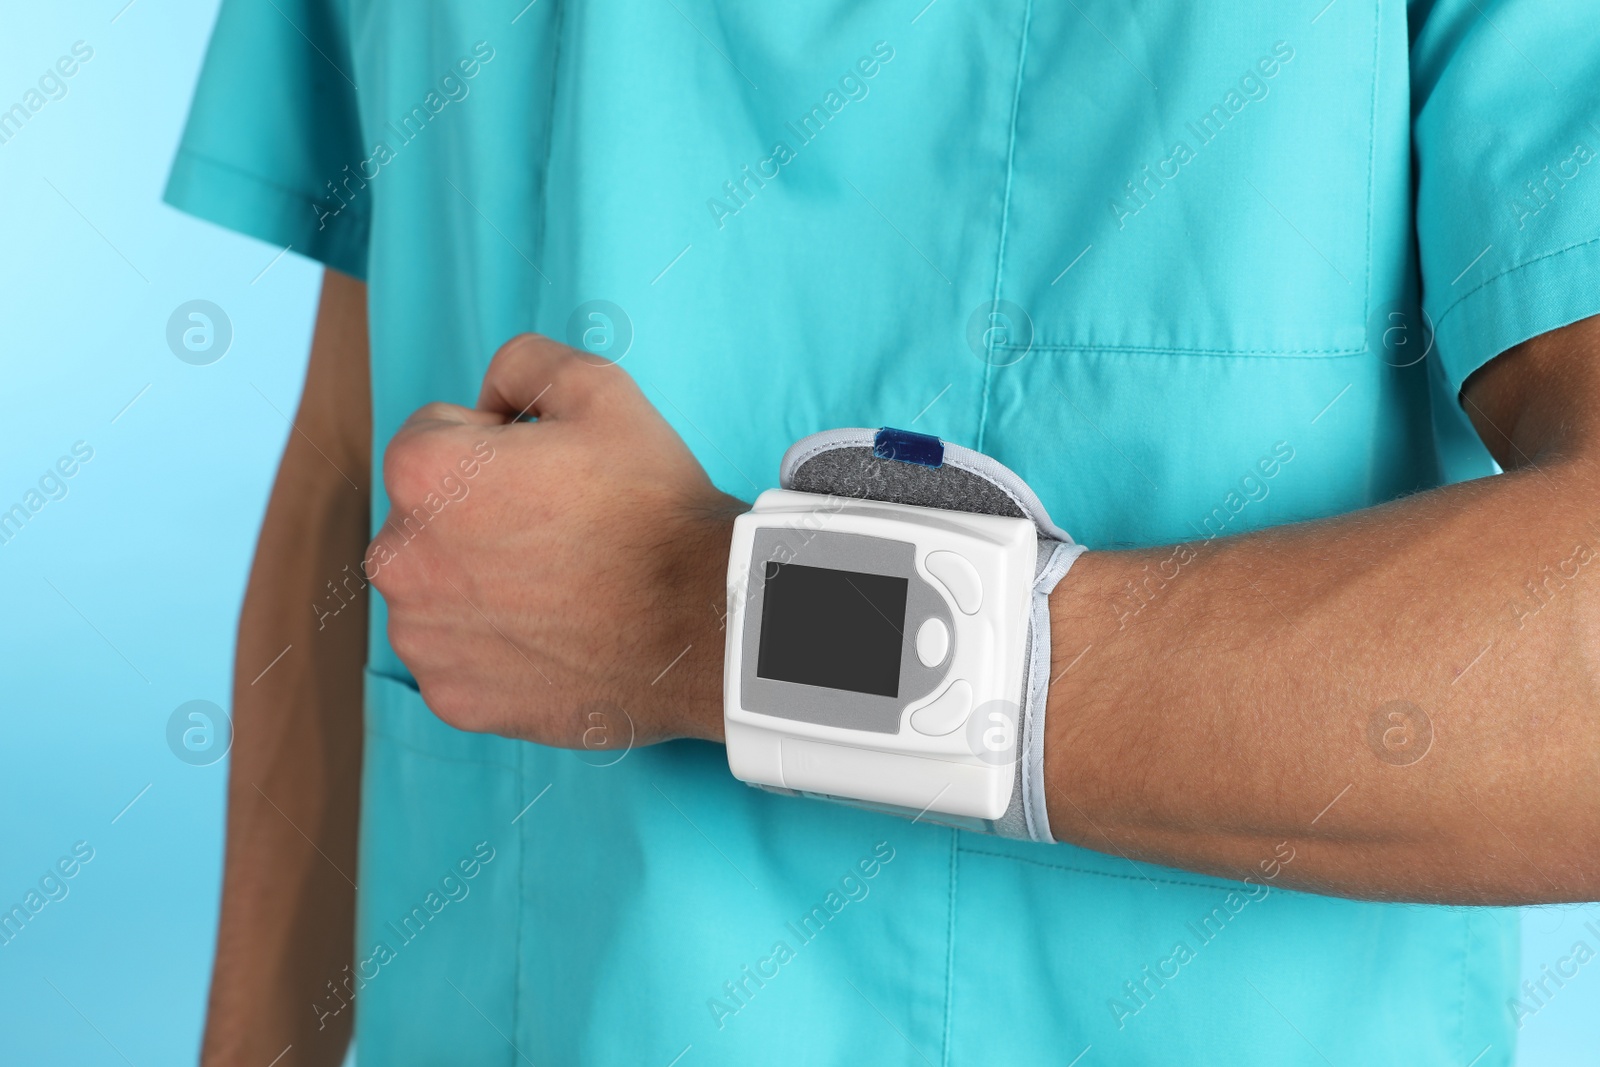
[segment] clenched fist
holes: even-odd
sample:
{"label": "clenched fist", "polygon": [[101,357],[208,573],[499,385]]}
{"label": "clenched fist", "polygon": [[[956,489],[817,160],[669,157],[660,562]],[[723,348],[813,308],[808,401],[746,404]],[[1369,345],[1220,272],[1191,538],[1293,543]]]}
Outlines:
{"label": "clenched fist", "polygon": [[721,740],[722,617],[732,520],[745,505],[716,489],[686,446],[622,369],[539,336],[523,335],[502,346],[487,371],[476,410],[435,402],[413,413],[386,448],[383,472],[392,510],[368,551],[365,569],[387,602],[389,642],[412,672],[430,709],[453,726],[571,748],[648,744],[684,736]]}

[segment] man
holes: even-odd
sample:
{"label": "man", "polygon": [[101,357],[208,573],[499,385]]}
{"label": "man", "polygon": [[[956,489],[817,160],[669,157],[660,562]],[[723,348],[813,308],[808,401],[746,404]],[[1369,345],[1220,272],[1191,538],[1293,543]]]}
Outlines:
{"label": "man", "polygon": [[[354,1018],[362,1063],[1511,1063],[1518,1024],[1550,994],[1517,989],[1517,913],[1478,906],[1600,896],[1595,578],[1600,312],[1595,50],[1580,12],[1551,0],[1195,4],[921,4],[739,10],[716,2],[443,4],[428,13],[326,0],[226,0],[167,196],[175,204],[327,264],[306,392],[269,507],[240,627],[239,678],[293,646],[271,675],[237,688],[223,915],[205,1046],[207,1063],[337,1063]],[[725,569],[731,517],[773,481],[784,448],[820,429],[889,424],[938,435],[991,454],[1023,476],[1088,552],[1054,592],[1046,775],[1052,845],[1017,842],[749,789],[730,776],[719,741]]]}

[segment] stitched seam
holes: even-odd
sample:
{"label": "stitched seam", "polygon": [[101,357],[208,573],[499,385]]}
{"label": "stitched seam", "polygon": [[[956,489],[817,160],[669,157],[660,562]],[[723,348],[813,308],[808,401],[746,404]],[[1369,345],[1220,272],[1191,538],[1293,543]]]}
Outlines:
{"label": "stitched seam", "polygon": [[[557,98],[563,47],[566,3],[560,3],[551,17],[551,32],[553,36],[549,98],[549,112],[539,192],[541,206],[537,256],[544,262],[548,232],[550,160],[553,152],[554,130],[558,108]],[[528,826],[519,830],[517,925],[517,940],[514,951],[516,968],[512,1029],[520,1038],[526,992],[524,979],[528,968],[524,955],[523,914],[527,907],[525,878]],[[518,754],[518,778],[520,791],[528,748],[524,745]],[[541,303],[539,285],[533,284],[533,316],[536,323]]]}
{"label": "stitched seam", "polygon": [[182,148],[177,152],[177,157],[193,159],[250,181],[263,188],[277,193],[305,207],[314,209],[317,205],[315,196],[304,191],[292,188],[255,172],[191,148]]}
{"label": "stitched seam", "polygon": [[[515,949],[516,968],[513,1007],[512,1029],[521,1042],[520,1024],[525,997],[525,975],[527,970],[523,956],[525,912],[528,905],[526,879],[527,858],[531,850],[528,841],[529,832],[535,820],[531,819],[517,829],[517,886]],[[518,802],[520,802],[527,776],[526,771],[529,746],[518,746],[517,757]]]}
{"label": "stitched seam", "polygon": [[1367,191],[1365,289],[1361,322],[1366,323],[1370,321],[1373,280],[1373,218],[1375,194],[1376,110],[1378,90],[1382,3],[1374,3],[1373,52],[1372,66],[1373,70],[1371,99],[1369,117],[1369,182]]}
{"label": "stitched seam", "polygon": [[[1031,352],[1052,351],[1119,352],[1171,355],[1237,356],[1265,358],[1296,356],[1345,357],[1365,354],[1370,350],[1366,347],[1333,349],[1321,348],[1281,349],[1215,349],[1144,345],[1108,345],[1093,343],[1048,342],[1031,344],[1025,350]],[[995,346],[1003,350],[1017,350],[1024,346]]]}
{"label": "stitched seam", "polygon": [[[1014,164],[1020,97],[1025,71],[1025,63],[1033,0],[1026,0],[1017,64],[1017,68],[1007,145],[1006,170],[991,309],[998,307],[1003,277],[1003,269],[1009,219],[1009,212],[1014,175]],[[976,447],[980,453],[984,449],[994,363],[992,358],[993,346],[991,342],[988,347],[985,363]]]}
{"label": "stitched seam", "polygon": [[[1155,877],[1148,878],[1100,871],[1072,866],[1048,863],[1010,854],[963,846],[960,850],[968,854],[983,855],[1028,864],[1049,870],[1098,876],[1111,879],[1138,882],[1150,882],[1212,890],[1225,889],[1234,889],[1232,885],[1225,883],[1203,883]],[[1284,893],[1289,890],[1276,890]]]}
{"label": "stitched seam", "polygon": [[950,829],[951,848],[950,853],[947,935],[947,960],[942,1057],[943,1067],[950,1067],[954,958],[955,937],[956,893],[960,830]]}
{"label": "stitched seam", "polygon": [[1600,243],[1600,237],[1575,243],[1553,251],[1545,253],[1508,268],[1478,284],[1449,305],[1441,312],[1436,321],[1435,332],[1445,319],[1468,300],[1482,290],[1510,276],[1544,260],[1556,257]]}
{"label": "stitched seam", "polygon": [[435,762],[454,765],[496,768],[507,771],[518,771],[518,764],[485,759],[447,756],[441,755],[437,751],[423,747],[396,733],[379,728],[371,728],[367,732],[370,736],[383,739],[386,743],[402,748],[415,755],[419,755]]}
{"label": "stitched seam", "polygon": [[1458,1056],[1471,1055],[1465,1051],[1467,1047],[1466,1034],[1466,1009],[1467,985],[1471,947],[1471,914],[1462,914],[1463,940],[1460,993],[1460,1001],[1458,1007]]}
{"label": "stitched seam", "polygon": [[[545,262],[549,227],[549,180],[554,138],[554,129],[558,108],[557,99],[560,71],[563,54],[565,3],[556,5],[555,13],[551,17],[551,31],[554,41],[551,60],[551,75],[549,95],[549,111],[540,177],[539,194],[541,206],[536,256],[538,262]],[[537,323],[542,303],[540,286],[533,284],[532,305],[533,322]]]}

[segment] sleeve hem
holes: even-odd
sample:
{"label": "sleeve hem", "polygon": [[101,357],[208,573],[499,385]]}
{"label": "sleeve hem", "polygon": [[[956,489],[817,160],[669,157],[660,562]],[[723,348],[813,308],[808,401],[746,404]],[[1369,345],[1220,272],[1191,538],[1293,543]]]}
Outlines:
{"label": "sleeve hem", "polygon": [[366,278],[366,229],[364,213],[354,211],[324,218],[325,213],[311,197],[286,189],[270,180],[183,148],[178,151],[162,199],[172,207],[235,231],[293,251],[359,279]]}
{"label": "sleeve hem", "polygon": [[1447,379],[1458,394],[1469,375],[1500,354],[1528,339],[1600,313],[1600,287],[1593,280],[1600,277],[1600,237],[1556,251],[1519,265],[1483,282],[1439,313],[1434,334]]}

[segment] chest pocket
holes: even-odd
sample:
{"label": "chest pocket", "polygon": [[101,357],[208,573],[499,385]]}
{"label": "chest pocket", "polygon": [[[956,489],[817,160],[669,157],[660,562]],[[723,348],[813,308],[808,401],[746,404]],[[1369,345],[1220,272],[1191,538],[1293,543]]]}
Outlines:
{"label": "chest pocket", "polygon": [[1365,349],[1378,34],[1375,1],[1348,3],[1324,12],[1264,3],[1197,5],[1174,0],[1128,4],[1084,1],[1080,4],[1034,4],[1018,92],[1000,293],[1031,317],[1033,349],[1087,349],[1243,355],[1349,355]]}

